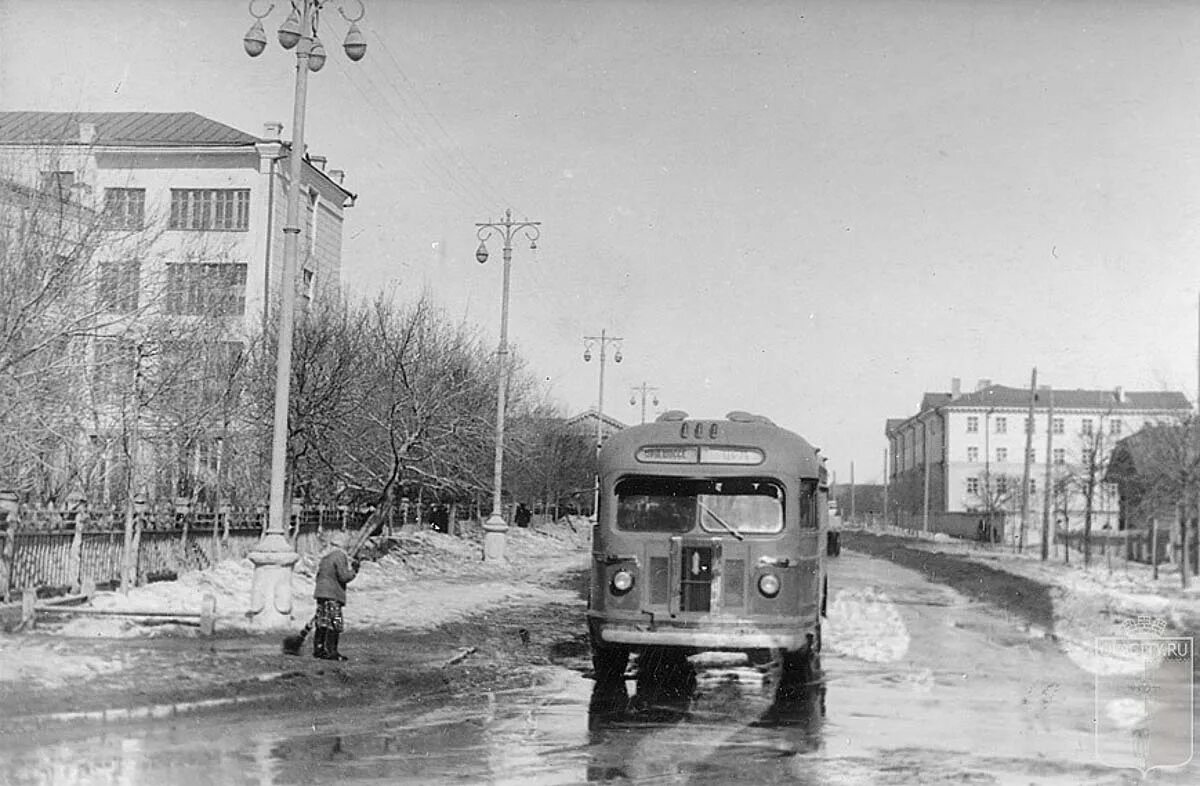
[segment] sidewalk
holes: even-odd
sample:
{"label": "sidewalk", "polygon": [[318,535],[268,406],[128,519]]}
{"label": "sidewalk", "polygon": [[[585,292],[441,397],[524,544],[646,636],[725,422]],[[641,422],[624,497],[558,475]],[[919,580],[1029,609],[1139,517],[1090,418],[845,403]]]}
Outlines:
{"label": "sidewalk", "polygon": [[[92,602],[98,608],[197,610],[205,593],[217,597],[216,635],[202,638],[195,628],[168,624],[151,626],[121,617],[41,618],[34,632],[0,636],[0,727],[9,728],[63,721],[98,721],[164,717],[184,712],[251,702],[293,703],[318,690],[376,692],[382,676],[391,690],[441,690],[441,680],[428,684],[431,673],[464,657],[468,643],[438,632],[438,627],[509,607],[578,600],[574,590],[559,586],[562,574],[585,566],[591,529],[577,521],[574,533],[566,523],[531,530],[511,528],[504,563],[483,563],[480,542],[425,531],[399,537],[392,552],[376,561],[363,563],[358,579],[351,583],[345,614],[347,629],[343,647],[354,659],[346,664],[311,659],[307,642],[303,658],[284,656],[280,649],[285,632],[260,633],[246,627],[253,566],[246,560],[224,562],[210,570],[134,589],[128,596],[104,592]],[[312,614],[313,559],[300,562],[293,575],[294,633]]]}

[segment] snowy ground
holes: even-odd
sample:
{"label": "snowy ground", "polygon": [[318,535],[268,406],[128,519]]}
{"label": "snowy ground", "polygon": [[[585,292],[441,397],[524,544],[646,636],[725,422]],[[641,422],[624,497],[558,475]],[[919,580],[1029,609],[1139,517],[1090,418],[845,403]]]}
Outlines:
{"label": "snowy ground", "polygon": [[[423,631],[485,609],[533,599],[573,601],[575,592],[546,587],[545,576],[585,565],[591,530],[586,520],[578,519],[572,527],[564,523],[533,529],[510,529],[503,563],[482,562],[482,544],[475,538],[459,538],[428,531],[400,535],[391,552],[377,560],[363,563],[358,577],[350,585],[344,615],[350,629],[368,627]],[[123,670],[127,665],[123,659],[80,654],[71,642],[80,638],[98,639],[164,636],[199,636],[197,628],[170,624],[149,626],[125,617],[67,617],[61,622],[39,616],[37,637],[0,635],[0,683],[19,680],[53,689],[90,677]],[[206,571],[187,573],[175,581],[153,583],[132,589],[127,596],[114,592],[99,593],[90,604],[95,608],[199,613],[205,594],[216,598],[218,632],[251,632],[245,613],[249,606],[253,565],[246,559],[225,561]],[[316,559],[306,557],[293,572],[294,621],[297,630],[311,617],[315,604],[312,593]]]}
{"label": "snowy ground", "polygon": [[1007,545],[989,546],[976,542],[953,539],[943,535],[929,536],[889,527],[866,531],[905,537],[909,548],[954,556],[1029,579],[1050,587],[1054,605],[1054,631],[1049,631],[1077,664],[1092,672],[1105,673],[1128,670],[1129,666],[1096,657],[1096,637],[1126,636],[1125,622],[1144,616],[1167,623],[1171,635],[1194,636],[1200,621],[1200,580],[1193,578],[1188,589],[1183,589],[1177,566],[1159,565],[1159,578],[1155,580],[1151,566],[1113,557],[1111,563],[1101,555],[1094,557],[1091,566],[1084,568],[1081,552],[1072,551],[1069,564],[1064,562],[1062,547],[1045,562],[1041,562],[1039,545],[1019,553]]}

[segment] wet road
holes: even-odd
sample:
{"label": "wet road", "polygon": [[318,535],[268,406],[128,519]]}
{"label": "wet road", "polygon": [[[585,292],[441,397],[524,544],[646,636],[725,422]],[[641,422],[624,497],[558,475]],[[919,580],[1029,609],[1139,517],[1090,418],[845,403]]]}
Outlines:
{"label": "wet road", "polygon": [[[706,659],[678,681],[684,695],[651,695],[631,679],[622,694],[594,695],[583,656],[560,659],[530,688],[459,696],[436,706],[404,704],[279,715],[266,719],[236,715],[185,717],[157,725],[50,731],[0,743],[0,778],[6,783],[227,784],[356,783],[696,783],[931,784],[942,783],[1059,784],[1140,782],[1137,771],[1113,769],[1096,761],[1096,679],[1065,656],[1053,640],[1019,622],[887,562],[844,551],[831,565],[831,600],[827,623],[824,686],[788,702],[773,702],[768,676],[734,659]],[[1200,783],[1200,768],[1151,772],[1148,783]],[[1121,760],[1124,741],[1104,739],[1100,753]]]}

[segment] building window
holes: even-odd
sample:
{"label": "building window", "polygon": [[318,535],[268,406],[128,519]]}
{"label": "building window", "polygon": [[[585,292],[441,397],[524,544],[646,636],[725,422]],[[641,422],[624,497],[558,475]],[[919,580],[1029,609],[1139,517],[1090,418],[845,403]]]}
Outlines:
{"label": "building window", "polygon": [[136,312],[139,306],[140,282],[140,259],[103,262],[99,264],[99,275],[98,308],[108,312],[126,314]]}
{"label": "building window", "polygon": [[1119,435],[1122,433],[1123,425],[1121,420],[1115,418],[1110,421],[1110,433],[1113,435]]}
{"label": "building window", "polygon": [[1064,419],[1060,417],[1057,417],[1052,419],[1052,430],[1053,434],[1058,434],[1060,435],[1065,433],[1065,428]]}
{"label": "building window", "polygon": [[978,447],[971,446],[967,448],[967,461],[973,463],[978,462],[979,458],[979,451]]}
{"label": "building window", "polygon": [[1093,434],[1093,420],[1089,418],[1084,418],[1081,423],[1081,433],[1086,436],[1089,436]]}
{"label": "building window", "polygon": [[1002,495],[1008,493],[1008,478],[1002,475],[996,478],[996,490],[997,494]]}
{"label": "building window", "polygon": [[1055,448],[1053,451],[1053,463],[1056,465],[1065,465],[1065,449],[1061,448]]}
{"label": "building window", "polygon": [[997,463],[1003,463],[1007,461],[1007,448],[1001,447],[997,447],[995,452],[996,458]]}
{"label": "building window", "polygon": [[1003,434],[1007,432],[1007,421],[1006,417],[997,417],[995,420],[995,433],[999,434]]}
{"label": "building window", "polygon": [[249,225],[249,189],[172,189],[169,228],[181,230],[246,231]]}
{"label": "building window", "polygon": [[98,399],[110,401],[119,400],[123,392],[132,390],[134,386],[134,375],[136,367],[136,349],[134,343],[130,340],[118,337],[101,337],[96,340],[94,350],[93,389]]}
{"label": "building window", "polygon": [[1037,483],[1036,478],[1030,478],[1029,484],[1029,488],[1028,492],[1030,496],[1037,495]]}
{"label": "building window", "polygon": [[141,230],[144,224],[145,189],[135,188],[107,188],[105,192],[104,218],[106,227],[110,229]]}
{"label": "building window", "polygon": [[1024,432],[1027,434],[1036,432],[1035,424],[1034,419],[1030,417],[1026,417],[1024,421]]}
{"label": "building window", "polygon": [[1036,449],[1031,447],[1026,451],[1027,456],[1027,460],[1031,463],[1036,463]]}
{"label": "building window", "polygon": [[967,433],[978,433],[979,419],[977,416],[968,416],[966,420],[966,429]]}
{"label": "building window", "polygon": [[75,171],[41,171],[39,185],[41,191],[61,201],[69,201],[72,197],[72,190],[75,184]]}
{"label": "building window", "polygon": [[980,489],[978,477],[969,477],[966,479],[967,487],[967,493],[971,495],[978,495]]}
{"label": "building window", "polygon": [[179,315],[202,315],[233,316],[245,314],[245,288],[247,276],[247,265],[243,263],[199,263],[189,262],[168,264],[168,290],[167,307],[168,313]]}

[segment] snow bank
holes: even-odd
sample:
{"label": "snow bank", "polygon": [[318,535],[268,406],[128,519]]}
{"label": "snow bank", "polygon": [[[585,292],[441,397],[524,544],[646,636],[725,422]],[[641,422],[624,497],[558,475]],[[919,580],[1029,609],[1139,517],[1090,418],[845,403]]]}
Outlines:
{"label": "snow bank", "polygon": [[[511,528],[508,535],[504,562],[482,562],[482,545],[477,536],[460,538],[429,530],[406,533],[377,542],[386,553],[377,559],[363,562],[358,577],[351,585],[345,613],[348,625],[425,628],[461,617],[482,606],[534,598],[551,599],[572,594],[545,590],[535,586],[544,573],[584,565],[584,552],[590,544],[590,526],[584,521],[532,529]],[[198,614],[206,594],[216,599],[218,631],[249,630],[248,611],[254,567],[248,559],[224,561],[207,570],[187,573],[175,581],[157,582],[132,589],[127,596],[117,592],[97,594],[91,605],[96,608],[135,611],[167,611]],[[119,617],[86,617],[40,618],[38,627],[65,636],[94,637],[199,636],[197,627],[161,623],[150,626],[139,620]],[[297,564],[292,575],[293,618],[299,628],[312,614],[315,604],[311,597],[318,557],[306,555]]]}

